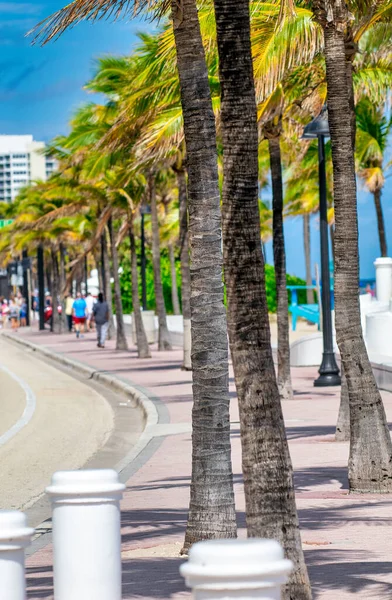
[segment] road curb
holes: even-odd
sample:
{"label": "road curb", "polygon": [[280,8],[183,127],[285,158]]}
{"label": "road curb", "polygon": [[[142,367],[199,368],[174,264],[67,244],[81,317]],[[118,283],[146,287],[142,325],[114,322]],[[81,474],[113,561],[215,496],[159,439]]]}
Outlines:
{"label": "road curb", "polygon": [[48,349],[47,347],[39,345],[17,336],[2,331],[1,336],[14,343],[35,352],[39,355],[48,358],[54,362],[71,369],[90,380],[99,382],[111,391],[123,394],[134,402],[134,406],[140,408],[143,413],[145,421],[144,429],[137,443],[129,454],[116,466],[121,468],[116,470],[120,471],[140,453],[149,442],[151,438],[148,434],[149,429],[160,422],[159,413],[154,403],[147,395],[130,384],[118,378],[113,374],[98,371],[92,367]]}
{"label": "road curb", "polygon": [[[50,360],[54,366],[69,368],[85,379],[99,383],[105,387],[109,392],[122,394],[133,403],[133,407],[141,410],[144,417],[144,428],[134,446],[113,467],[119,474],[119,478],[122,483],[126,484],[134,474],[148,462],[158,449],[165,436],[154,436],[154,426],[170,422],[169,414],[165,405],[160,399],[141,387],[121,379],[109,372],[101,372],[90,366],[65,356],[46,347],[34,343],[30,341],[2,331],[0,337],[4,337],[7,341],[37,354],[39,359],[45,358]],[[26,558],[31,556],[52,542],[52,537],[50,516],[36,528],[37,535],[26,552]]]}

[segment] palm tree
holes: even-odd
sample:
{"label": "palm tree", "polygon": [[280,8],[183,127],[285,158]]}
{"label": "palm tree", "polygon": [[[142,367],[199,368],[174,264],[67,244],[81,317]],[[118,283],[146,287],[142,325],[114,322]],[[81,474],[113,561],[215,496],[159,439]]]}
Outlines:
{"label": "palm tree", "polygon": [[[198,540],[208,538],[236,536],[236,525],[231,461],[228,377],[228,355],[226,318],[223,300],[221,238],[220,219],[220,199],[218,179],[215,122],[212,108],[206,63],[195,0],[184,0],[180,5],[174,0],[171,7],[174,30],[187,155],[189,218],[189,232],[192,270],[191,281],[192,294],[191,301],[193,386],[194,399],[193,418],[192,474],[190,508],[185,543],[185,549]],[[122,3],[115,0],[76,0],[46,22],[47,40],[59,34],[72,24],[87,18],[98,18],[115,7],[122,8]]]}
{"label": "palm tree", "polygon": [[154,285],[156,305],[158,316],[159,327],[158,348],[160,351],[172,349],[170,333],[168,329],[166,312],[161,275],[160,252],[160,242],[158,214],[156,187],[156,177],[155,173],[151,172],[148,177],[148,182],[149,198],[151,209],[152,239],[153,268],[154,276]]}
{"label": "palm tree", "polygon": [[257,115],[250,38],[249,0],[214,0],[217,30],[221,92],[221,126],[223,146],[224,177],[222,198],[225,277],[228,303],[228,329],[240,410],[242,453],[248,535],[278,539],[284,546],[286,555],[294,561],[294,572],[284,592],[283,598],[311,599],[311,591],[302,550],[295,502],[291,461],[285,431],[279,393],[275,375],[271,345],[264,277],[264,263],[260,241],[258,189],[258,138]]}
{"label": "palm tree", "polygon": [[381,201],[381,195],[385,180],[383,169],[384,156],[388,145],[388,139],[391,129],[392,121],[385,116],[382,108],[376,105],[366,98],[362,98],[356,106],[357,128],[357,133],[356,152],[358,167],[358,174],[367,188],[373,195],[377,218],[379,240],[380,244],[381,256],[388,257],[384,218]]}
{"label": "palm tree", "polygon": [[321,1],[314,5],[316,17],[321,25],[324,33],[328,104],[334,178],[335,222],[335,290],[337,342],[339,346],[349,392],[351,436],[349,466],[350,489],[354,491],[371,492],[390,491],[392,487],[392,446],[384,409],[367,354],[362,335],[358,289],[359,272],[357,207],[353,136],[353,128],[347,117],[351,109],[351,95],[347,81],[346,34],[352,30],[351,17],[345,4],[334,0]]}

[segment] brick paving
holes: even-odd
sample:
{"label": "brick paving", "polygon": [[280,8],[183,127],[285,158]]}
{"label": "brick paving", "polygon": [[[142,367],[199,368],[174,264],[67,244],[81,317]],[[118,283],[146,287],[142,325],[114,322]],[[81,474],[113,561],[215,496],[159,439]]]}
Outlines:
{"label": "brick paving", "polygon": [[[348,599],[354,596],[363,599],[384,599],[392,595],[392,546],[391,525],[392,496],[348,495],[346,469],[349,445],[334,442],[334,429],[338,411],[339,389],[315,389],[312,384],[316,374],[316,368],[293,369],[295,399],[283,405],[295,474],[296,492],[301,524],[302,538],[316,600]],[[94,336],[90,334],[78,341],[73,336],[21,331],[16,335],[23,335],[32,342],[44,345],[71,358],[87,363],[97,369],[111,372],[147,389],[161,400],[166,409],[171,424],[163,426],[161,438],[158,425],[155,433],[161,443],[152,455],[129,480],[122,504],[123,566],[124,579],[123,598],[163,599],[190,595],[177,571],[181,560],[178,556],[184,534],[189,494],[190,463],[191,375],[180,370],[181,352],[178,348],[171,352],[153,352],[152,360],[138,360],[134,348],[127,352],[116,352],[112,340],[104,351],[97,349]],[[51,563],[51,547],[47,546],[28,559],[29,599],[52,598]],[[233,462],[239,529],[239,535],[244,535],[244,499],[242,485],[238,412],[232,374],[230,379]],[[392,418],[392,394],[383,393],[387,415]]]}

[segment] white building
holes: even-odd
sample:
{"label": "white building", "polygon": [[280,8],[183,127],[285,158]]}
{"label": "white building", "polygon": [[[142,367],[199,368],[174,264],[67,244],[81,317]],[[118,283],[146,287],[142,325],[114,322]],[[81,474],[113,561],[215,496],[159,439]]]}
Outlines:
{"label": "white building", "polygon": [[45,143],[34,141],[32,135],[0,135],[0,201],[10,202],[14,200],[20,189],[29,183],[35,180],[46,180],[57,167],[57,162],[53,158],[44,156],[41,151],[45,148]]}

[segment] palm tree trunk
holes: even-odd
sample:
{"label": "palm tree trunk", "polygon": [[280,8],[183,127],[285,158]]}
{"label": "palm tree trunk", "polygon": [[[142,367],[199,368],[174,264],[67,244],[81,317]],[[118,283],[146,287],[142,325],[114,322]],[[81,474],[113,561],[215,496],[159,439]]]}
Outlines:
{"label": "palm tree trunk", "polygon": [[184,168],[177,171],[177,178],[179,198],[180,245],[181,277],[181,285],[182,307],[184,336],[183,355],[183,370],[192,370],[191,353],[191,308],[190,304],[191,290],[189,252],[188,217],[188,204],[187,193],[186,172]]}
{"label": "palm tree trunk", "polygon": [[192,472],[189,514],[184,549],[200,539],[237,537],[230,441],[229,387],[227,331],[226,314],[223,299],[220,196],[218,178],[215,121],[211,100],[208,75],[195,0],[172,1],[172,11],[187,152],[189,220],[189,235],[191,267],[191,316],[192,338],[193,394]]}
{"label": "palm tree trunk", "polygon": [[128,350],[128,346],[126,338],[121,295],[121,291],[119,271],[118,251],[117,251],[114,227],[112,217],[109,218],[108,226],[111,248],[111,254],[113,271],[114,287],[114,296],[116,311],[116,350]]}
{"label": "palm tree trunk", "polygon": [[[328,103],[334,179],[335,221],[335,297],[337,338],[349,392],[351,437],[350,442],[349,473],[350,490],[362,492],[388,492],[392,490],[392,445],[383,405],[367,354],[362,335],[358,289],[359,269],[357,206],[355,172],[351,125],[347,118],[350,108],[346,74],[345,42],[342,24],[348,21],[346,5],[336,0],[328,0],[328,7],[323,0],[318,16],[324,30]],[[328,22],[324,19],[327,12],[329,16]]]}
{"label": "palm tree trunk", "polygon": [[350,440],[350,417],[349,396],[347,382],[344,372],[344,368],[341,368],[341,389],[340,404],[335,436],[336,441],[341,442]]}
{"label": "palm tree trunk", "polygon": [[381,190],[377,189],[373,194],[377,218],[378,231],[380,247],[381,255],[383,258],[388,256],[386,236],[385,229],[385,225],[383,211],[381,201]]}
{"label": "palm tree trunk", "polygon": [[172,350],[170,333],[168,329],[166,312],[161,275],[160,248],[160,242],[157,203],[154,175],[150,175],[148,180],[150,200],[151,210],[152,238],[152,253],[153,263],[154,287],[156,306],[158,317],[159,328],[158,343],[158,350]]}
{"label": "palm tree trunk", "polygon": [[278,539],[284,547],[286,556],[294,562],[293,574],[281,597],[285,599],[310,600],[311,591],[302,549],[295,501],[291,461],[283,419],[280,397],[275,374],[271,344],[264,275],[264,264],[260,241],[260,220],[258,198],[258,144],[257,119],[250,38],[249,0],[214,0],[217,30],[221,92],[221,129],[224,153],[223,215],[224,263],[228,305],[228,330],[240,411],[242,454],[248,536]]}
{"label": "palm tree trunk", "polygon": [[67,317],[65,313],[65,297],[68,292],[65,288],[66,282],[66,270],[65,261],[66,251],[63,243],[60,243],[60,249],[59,247],[60,253],[60,297],[62,309],[61,319],[62,321],[62,330],[65,331],[67,330]]}
{"label": "palm tree trunk", "polygon": [[52,286],[51,290],[52,298],[52,308],[51,331],[54,333],[61,333],[62,326],[61,320],[61,316],[58,310],[59,301],[60,283],[60,277],[58,260],[57,253],[55,249],[51,248],[52,277]]}
{"label": "palm tree trunk", "polygon": [[[310,213],[304,213],[303,218],[303,229],[304,251],[305,258],[306,280],[306,285],[311,287],[312,283],[311,255],[311,246],[310,223]],[[314,304],[314,294],[313,290],[307,289],[306,295],[308,304]]]}
{"label": "palm tree trunk", "polygon": [[115,327],[113,315],[113,301],[112,297],[111,276],[110,264],[108,250],[106,232],[102,235],[102,249],[103,267],[103,271],[105,287],[105,297],[108,304],[109,312],[109,320],[108,339],[111,339],[113,336],[115,331]]}
{"label": "palm tree trunk", "polygon": [[174,249],[173,244],[170,243],[168,246],[170,265],[171,271],[171,290],[173,309],[173,315],[179,315],[181,314],[179,298],[177,283],[177,277],[175,257]]}
{"label": "palm tree trunk", "polygon": [[293,400],[293,395],[290,367],[289,317],[288,310],[288,297],[286,277],[286,260],[283,221],[283,188],[280,143],[280,137],[270,137],[268,140],[272,183],[273,201],[273,245],[277,301],[278,356],[278,384],[280,395],[283,400]]}
{"label": "palm tree trunk", "polygon": [[129,232],[131,256],[131,267],[132,289],[133,317],[135,320],[135,325],[138,356],[140,358],[151,358],[151,354],[142,318],[140,298],[139,297],[138,272],[137,257],[135,239],[133,228],[133,224],[130,216],[130,223]]}

